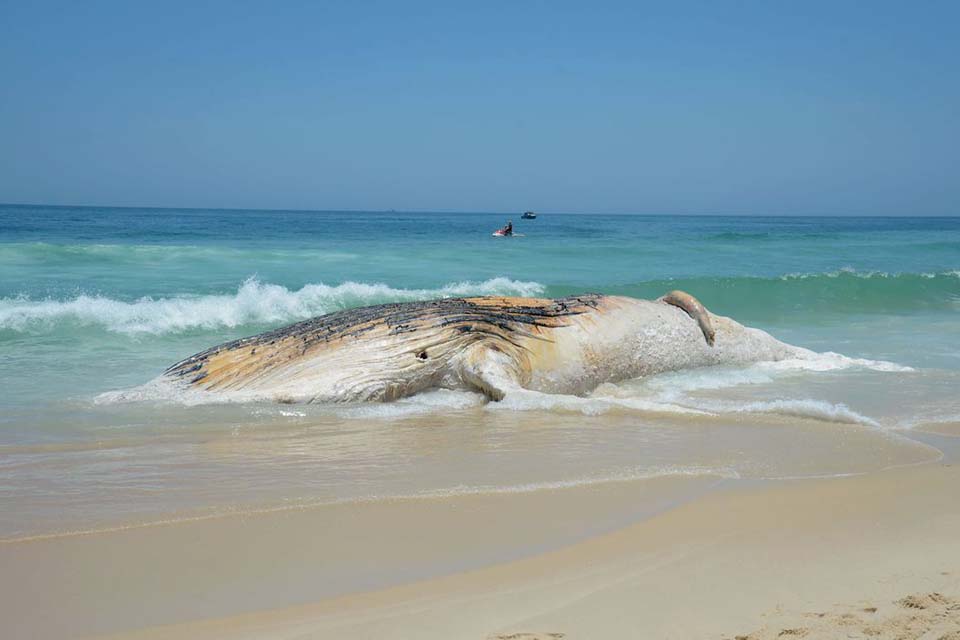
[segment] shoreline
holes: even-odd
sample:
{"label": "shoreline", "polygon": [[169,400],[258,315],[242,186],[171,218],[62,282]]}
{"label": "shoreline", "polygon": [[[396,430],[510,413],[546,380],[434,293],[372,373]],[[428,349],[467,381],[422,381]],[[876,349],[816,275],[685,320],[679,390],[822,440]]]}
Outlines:
{"label": "shoreline", "polygon": [[896,599],[925,589],[960,596],[960,511],[955,506],[960,438],[917,432],[918,440],[934,443],[946,454],[936,462],[841,478],[749,482],[693,479],[620,484],[502,496],[474,496],[396,504],[262,515],[0,546],[0,564],[5,568],[0,613],[15,637],[207,638],[374,637],[494,637],[498,633],[562,633],[569,637],[711,637],[755,629],[764,613],[777,609],[802,610],[858,599]]}
{"label": "shoreline", "polygon": [[[586,418],[574,412],[492,411],[479,407],[449,416],[439,412],[390,422],[316,424],[308,417],[280,430],[272,422],[252,422],[166,437],[91,441],[77,445],[25,446],[10,452],[10,508],[0,516],[0,546],[40,540],[104,534],[211,520],[226,520],[317,509],[339,510],[386,502],[408,503],[504,494],[545,494],[557,490],[636,484],[681,478],[726,479],[744,483],[849,476],[938,460],[942,453],[906,431],[866,428],[860,425],[770,415],[646,420],[624,411]],[[931,424],[929,431],[950,434],[950,423]],[[350,464],[365,463],[356,474]],[[56,483],[44,486],[45,474]],[[64,466],[47,470],[61,459]],[[569,455],[577,447],[582,455]]]}

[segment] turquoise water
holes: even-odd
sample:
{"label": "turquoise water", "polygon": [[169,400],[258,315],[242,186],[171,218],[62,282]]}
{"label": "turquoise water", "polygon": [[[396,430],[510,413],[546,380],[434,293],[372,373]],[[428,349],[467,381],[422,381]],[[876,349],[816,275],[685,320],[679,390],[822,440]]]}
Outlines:
{"label": "turquoise water", "polygon": [[[467,446],[427,479],[409,470],[437,453],[411,453],[399,433],[422,422],[436,421],[466,443],[461,424],[474,422],[507,438],[495,447],[502,470],[509,467],[507,448],[517,446],[503,411],[484,408],[478,398],[433,396],[383,411],[359,406],[337,414],[321,409],[110,403],[110,393],[145,383],[175,361],[216,343],[346,307],[441,296],[491,294],[554,296],[591,291],[652,298],[678,287],[697,295],[708,308],[810,349],[893,365],[847,365],[790,373],[751,370],[623,386],[616,394],[654,395],[683,389],[688,404],[724,415],[760,414],[785,429],[777,420],[791,416],[896,432],[919,422],[958,420],[960,408],[952,404],[960,385],[960,218],[814,218],[605,216],[545,214],[531,222],[512,215],[518,238],[490,237],[508,216],[501,214],[447,214],[134,209],[0,206],[0,497],[21,506],[20,517],[0,518],[0,533],[25,533],[180,510],[249,503],[249,483],[270,487],[252,502],[379,495],[387,484],[413,492],[467,484],[486,487],[488,467],[477,460],[474,476],[452,477],[468,461]],[[565,461],[573,454],[564,442],[598,449],[580,467],[515,478],[513,484],[562,483],[574,478],[615,476],[625,469],[690,469],[707,464],[662,416],[630,414],[611,419],[603,402],[580,406],[574,398],[562,406],[530,407],[538,422],[591,433],[590,445],[558,427],[547,439]],[[388,466],[362,443],[385,429],[410,464],[376,475]],[[88,513],[96,500],[112,505],[88,522],[53,497],[70,490]],[[745,476],[767,467],[748,456],[738,462],[710,460],[707,466]],[[293,436],[308,438],[310,452],[295,455],[281,445]],[[229,456],[197,451],[209,440],[229,443]],[[226,480],[237,490],[206,495],[197,488]],[[631,423],[630,437],[608,425],[618,421]],[[785,466],[772,475],[819,471]],[[611,451],[630,451],[633,468]],[[358,472],[376,458],[377,473]],[[459,427],[442,421],[456,414]],[[137,505],[157,503],[142,513]]]}

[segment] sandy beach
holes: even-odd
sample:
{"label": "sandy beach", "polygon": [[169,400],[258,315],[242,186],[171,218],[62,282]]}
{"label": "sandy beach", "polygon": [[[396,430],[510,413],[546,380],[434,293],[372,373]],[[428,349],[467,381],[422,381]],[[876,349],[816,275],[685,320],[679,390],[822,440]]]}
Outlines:
{"label": "sandy beach", "polygon": [[956,425],[939,425],[940,435],[920,436],[946,453],[938,462],[851,477],[796,481],[738,482],[679,478],[510,495],[465,497],[343,507],[340,512],[308,509],[0,544],[4,578],[0,612],[9,638],[107,637],[118,638],[724,638],[812,637],[949,638],[960,631],[960,518],[956,490],[960,477],[956,456]]}

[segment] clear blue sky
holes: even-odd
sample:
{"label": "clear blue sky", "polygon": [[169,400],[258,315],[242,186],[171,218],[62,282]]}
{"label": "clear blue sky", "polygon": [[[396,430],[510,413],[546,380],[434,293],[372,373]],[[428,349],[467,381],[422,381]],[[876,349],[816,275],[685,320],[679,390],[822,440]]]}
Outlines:
{"label": "clear blue sky", "polygon": [[960,2],[519,2],[39,2],[0,0],[0,202],[265,208],[682,213],[813,214],[960,214]]}

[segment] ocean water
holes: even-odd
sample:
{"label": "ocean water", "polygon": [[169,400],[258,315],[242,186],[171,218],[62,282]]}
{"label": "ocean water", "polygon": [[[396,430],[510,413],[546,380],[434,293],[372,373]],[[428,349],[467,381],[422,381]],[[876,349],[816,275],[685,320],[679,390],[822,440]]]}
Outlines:
{"label": "ocean water", "polygon": [[[713,475],[725,478],[784,478],[859,473],[935,459],[939,452],[911,437],[918,426],[960,423],[960,218],[837,218],[612,216],[544,214],[532,222],[512,216],[519,238],[490,237],[507,215],[134,209],[0,206],[0,539],[122,527],[222,514],[384,499],[421,499],[462,493],[527,491],[673,475]],[[711,310],[823,354],[812,361],[694,370],[605,385],[586,397],[526,395],[491,404],[474,394],[441,390],[386,405],[323,406],[189,403],[155,398],[118,402],[174,362],[212,345],[339,309],[382,302],[486,294],[552,297],[588,291],[654,298],[675,287],[694,293]]]}

